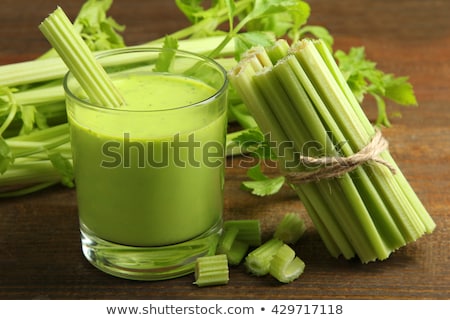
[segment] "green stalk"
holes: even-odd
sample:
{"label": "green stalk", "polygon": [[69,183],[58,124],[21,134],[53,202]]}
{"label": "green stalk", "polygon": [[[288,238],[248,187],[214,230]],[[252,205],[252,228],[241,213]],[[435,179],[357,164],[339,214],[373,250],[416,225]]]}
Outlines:
{"label": "green stalk", "polygon": [[21,105],[38,105],[64,101],[65,95],[62,85],[60,84],[49,87],[37,88],[13,93],[17,103]]}
{"label": "green stalk", "polygon": [[36,160],[32,158],[22,158],[21,160],[14,163],[2,176],[0,180],[0,198],[5,198],[22,195],[44,189],[48,187],[56,184],[61,181],[61,175],[54,167],[50,160]]}
{"label": "green stalk", "polygon": [[[0,66],[0,86],[5,86],[12,87],[27,84],[43,82],[51,80],[62,79],[67,72],[67,67],[64,62],[60,57],[21,62]],[[224,36],[213,36],[205,38],[180,40],[178,49],[205,55],[223,41]],[[140,45],[132,46],[128,48],[151,47],[160,48],[164,44],[157,41],[151,41]],[[234,51],[234,42],[229,42],[223,49],[221,53],[225,56],[232,55]],[[115,49],[96,52],[96,54],[102,54],[106,52],[110,52]],[[123,63],[122,61],[117,61],[118,64]]]}
{"label": "green stalk", "polygon": [[59,7],[43,21],[39,27],[41,31],[59,54],[69,69],[73,74],[92,102],[103,106],[107,106],[117,108],[125,104],[122,97],[113,84],[106,72],[99,64],[86,44],[81,37],[75,30],[72,24],[62,9]]}
{"label": "green stalk", "polygon": [[[317,211],[315,206],[312,205],[312,201],[310,201],[314,199],[309,199],[302,190],[295,185],[291,185],[298,195],[306,209],[326,248],[332,257],[338,258],[341,254],[347,259],[354,257],[354,251],[347,242],[345,238],[339,242],[340,239],[334,236],[326,226],[324,221],[322,219],[322,215],[318,214],[325,211]],[[348,251],[341,249],[343,243],[346,243]]]}
{"label": "green stalk", "polygon": [[[14,158],[18,158],[30,156],[34,154],[56,148],[65,144],[68,144],[70,139],[69,134],[69,127],[68,122],[60,125],[36,131],[33,132],[27,135],[22,135],[6,139]],[[67,147],[68,151],[70,151],[70,147]]]}
{"label": "green stalk", "polygon": [[[58,183],[62,181],[67,185],[71,185],[70,173],[64,172],[66,169],[60,167],[52,161],[52,154],[59,154],[71,167],[71,148],[69,140],[69,128],[67,123],[64,124],[40,130],[34,131],[29,134],[16,136],[5,139],[14,160],[9,166],[6,172],[0,176],[0,197],[7,197],[18,196],[37,191]],[[63,178],[68,173],[68,179]]]}

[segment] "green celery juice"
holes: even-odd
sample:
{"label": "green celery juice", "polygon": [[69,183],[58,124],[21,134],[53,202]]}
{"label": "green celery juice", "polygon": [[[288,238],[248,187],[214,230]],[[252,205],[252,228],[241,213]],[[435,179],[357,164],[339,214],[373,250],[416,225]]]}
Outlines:
{"label": "green celery juice", "polygon": [[[87,108],[68,107],[69,114],[80,221],[82,228],[102,239],[115,243],[132,246],[161,246],[179,243],[197,237],[219,223],[222,215],[224,170],[223,149],[226,132],[226,115],[225,108],[212,112],[201,103],[215,94],[216,90],[198,81],[180,76],[154,73],[131,73],[112,78],[128,105],[121,110],[104,108],[104,112]],[[224,101],[208,102],[224,105]]]}

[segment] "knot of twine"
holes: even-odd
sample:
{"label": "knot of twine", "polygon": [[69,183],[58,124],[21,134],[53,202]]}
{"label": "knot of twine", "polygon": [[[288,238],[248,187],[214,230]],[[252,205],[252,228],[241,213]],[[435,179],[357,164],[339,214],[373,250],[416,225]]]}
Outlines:
{"label": "knot of twine", "polygon": [[286,174],[286,177],[290,183],[303,183],[316,181],[340,176],[355,169],[359,166],[367,162],[372,161],[383,165],[389,169],[394,175],[396,171],[394,167],[388,162],[379,157],[380,153],[388,149],[388,141],[382,137],[381,131],[377,130],[371,141],[363,148],[359,152],[347,157],[322,157],[318,158],[300,155],[300,160],[303,165],[308,166],[320,167],[316,170],[312,171],[290,172]]}

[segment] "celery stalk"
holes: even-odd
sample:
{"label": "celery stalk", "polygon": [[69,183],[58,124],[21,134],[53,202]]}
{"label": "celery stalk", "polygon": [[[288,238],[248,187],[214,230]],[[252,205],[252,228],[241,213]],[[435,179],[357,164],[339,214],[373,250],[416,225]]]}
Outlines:
{"label": "celery stalk", "polygon": [[92,102],[105,106],[115,107],[119,107],[125,103],[105,71],[96,60],[90,49],[75,30],[72,24],[62,9],[59,7],[54,11],[39,26],[41,31],[56,50],[74,76],[78,81]]}
{"label": "celery stalk", "polygon": [[[68,70],[63,60],[58,57],[20,62],[0,66],[0,86],[7,86],[12,87],[25,84],[37,83],[51,80],[62,79]],[[224,36],[211,36],[206,38],[194,39],[185,39],[179,41],[179,49],[200,54],[206,54],[212,50],[223,41]],[[131,48],[147,47],[149,46],[157,48],[162,47],[163,43],[156,41],[151,41],[141,45],[129,46]],[[229,56],[234,52],[234,43],[230,42],[222,51],[222,55]],[[98,51],[97,54],[101,54],[115,49],[111,49],[106,51]],[[122,61],[117,61],[117,63],[122,63]]]}

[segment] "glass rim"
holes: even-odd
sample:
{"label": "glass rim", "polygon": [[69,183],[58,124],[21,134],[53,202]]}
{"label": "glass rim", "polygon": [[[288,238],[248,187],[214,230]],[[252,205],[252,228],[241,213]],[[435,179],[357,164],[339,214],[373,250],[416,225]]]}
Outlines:
{"label": "glass rim", "polygon": [[227,72],[222,65],[221,65],[213,59],[209,57],[196,53],[184,50],[158,47],[142,46],[133,46],[135,47],[130,47],[114,49],[97,53],[94,53],[97,61],[103,58],[118,54],[122,54],[134,52],[157,52],[170,51],[190,57],[198,59],[198,61],[204,61],[214,66],[222,74],[223,78],[222,84],[211,96],[193,103],[170,108],[149,110],[140,110],[112,108],[107,107],[97,104],[85,99],[82,99],[75,95],[69,87],[69,78],[71,77],[77,81],[73,76],[72,72],[68,71],[65,75],[63,81],[63,87],[65,94],[82,106],[87,108],[102,112],[123,113],[165,113],[173,111],[188,109],[208,104],[213,100],[222,95],[227,90],[228,82]]}

